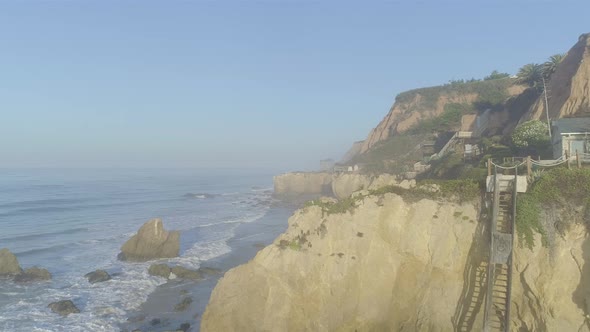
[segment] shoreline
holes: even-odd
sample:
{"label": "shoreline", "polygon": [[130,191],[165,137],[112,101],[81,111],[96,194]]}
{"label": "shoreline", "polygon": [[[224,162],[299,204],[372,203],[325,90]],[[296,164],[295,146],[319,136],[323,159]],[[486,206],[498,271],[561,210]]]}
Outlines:
{"label": "shoreline", "polygon": [[[129,314],[127,322],[120,324],[121,331],[133,331],[137,329],[144,331],[166,331],[179,329],[182,324],[189,323],[191,332],[200,330],[201,317],[209,301],[210,296],[219,279],[230,269],[247,262],[253,258],[259,250],[272,243],[276,237],[287,229],[287,220],[299,206],[299,204],[280,201],[273,203],[266,213],[260,218],[254,221],[237,226],[234,235],[226,243],[231,249],[228,253],[202,262],[201,268],[213,268],[221,271],[216,275],[210,275],[199,281],[179,280],[170,280],[156,288],[138,310]],[[175,312],[175,307],[185,298],[190,298],[192,301],[185,310]]]}

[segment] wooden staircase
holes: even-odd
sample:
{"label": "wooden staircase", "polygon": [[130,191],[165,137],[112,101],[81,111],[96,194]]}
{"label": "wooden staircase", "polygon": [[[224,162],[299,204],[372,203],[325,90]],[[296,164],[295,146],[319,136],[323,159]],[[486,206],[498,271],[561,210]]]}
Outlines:
{"label": "wooden staircase", "polygon": [[487,268],[488,281],[484,315],[484,332],[499,331],[509,331],[510,315],[510,304],[512,273],[512,264],[513,244],[514,222],[516,198],[516,176],[512,179],[502,178],[496,175],[494,179],[493,206],[493,210],[491,227],[490,250],[490,256]]}

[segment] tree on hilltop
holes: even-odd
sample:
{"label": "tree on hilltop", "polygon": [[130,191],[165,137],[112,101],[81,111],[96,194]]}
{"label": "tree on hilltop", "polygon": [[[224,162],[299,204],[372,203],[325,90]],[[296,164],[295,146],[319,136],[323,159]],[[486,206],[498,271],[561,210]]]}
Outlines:
{"label": "tree on hilltop", "polygon": [[558,64],[565,58],[565,54],[556,54],[552,56],[551,56],[548,61],[546,61],[543,65],[543,71],[546,78],[548,78],[554,73],[556,69]]}
{"label": "tree on hilltop", "polygon": [[489,76],[484,77],[484,80],[491,80],[505,78],[510,76],[510,74],[506,73],[500,73],[499,71],[495,70],[493,70]]}
{"label": "tree on hilltop", "polygon": [[544,65],[535,63],[527,64],[520,68],[517,74],[517,83],[525,84],[529,86],[537,89],[542,87],[542,80],[544,73]]}

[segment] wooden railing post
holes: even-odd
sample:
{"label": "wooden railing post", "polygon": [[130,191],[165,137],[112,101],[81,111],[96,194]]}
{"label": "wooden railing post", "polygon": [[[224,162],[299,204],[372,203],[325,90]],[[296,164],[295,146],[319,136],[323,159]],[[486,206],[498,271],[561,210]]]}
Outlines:
{"label": "wooden railing post", "polygon": [[577,168],[581,168],[581,162],[580,155],[578,150],[576,150],[576,156],[577,164]]}
{"label": "wooden railing post", "polygon": [[492,174],[492,159],[490,158],[489,157],[487,162],[488,170],[488,176],[491,176]]}
{"label": "wooden railing post", "polygon": [[526,160],[527,174],[527,178],[530,180],[532,180],[532,166],[531,157],[529,156],[528,155]]}
{"label": "wooden railing post", "polygon": [[568,150],[565,151],[565,156],[566,160],[567,168],[570,169],[570,163]]}

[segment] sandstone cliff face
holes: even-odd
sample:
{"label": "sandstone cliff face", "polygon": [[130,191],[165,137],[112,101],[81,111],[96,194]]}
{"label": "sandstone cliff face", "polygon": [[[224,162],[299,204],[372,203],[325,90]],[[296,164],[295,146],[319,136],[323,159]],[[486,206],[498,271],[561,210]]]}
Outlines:
{"label": "sandstone cliff face", "polygon": [[[568,53],[556,69],[548,83],[548,98],[549,116],[553,119],[576,116],[590,116],[590,34],[584,34]],[[523,119],[522,121],[533,119],[545,119],[546,115],[544,98],[541,96]]]}
{"label": "sandstone cliff face", "polygon": [[408,180],[398,181],[395,175],[387,174],[382,174],[378,176],[355,173],[287,173],[274,177],[275,194],[280,197],[301,196],[309,196],[310,198],[314,196],[329,195],[334,196],[339,199],[345,198],[349,196],[354,192],[364,189],[377,189],[389,185],[395,185],[407,189],[415,186],[415,180]]}
{"label": "sandstone cliff face", "polygon": [[[463,287],[463,275],[473,237],[477,228],[477,209],[473,204],[457,205],[443,205],[426,199],[416,203],[406,203],[398,195],[388,194],[383,197],[367,197],[352,214],[324,215],[319,207],[309,207],[299,211],[289,220],[289,229],[270,246],[264,249],[249,263],[228,271],[215,288],[202,321],[202,331],[384,331],[447,331],[452,329],[451,320]],[[299,241],[303,236],[306,240],[294,249],[283,244]]]}
{"label": "sandstone cliff face", "polygon": [[416,111],[416,107],[420,104],[423,98],[419,92],[409,102],[401,103],[396,102],[382,121],[369,134],[367,138],[362,145],[360,153],[364,153],[376,144],[387,139],[393,134],[402,133],[421,120],[440,115],[444,110],[445,103],[469,103],[474,102],[477,98],[477,94],[455,94],[448,96],[444,96],[439,97],[434,108],[428,109],[421,112]]}
{"label": "sandstone cliff face", "polygon": [[275,195],[282,196],[315,195],[330,194],[331,188],[332,174],[319,172],[315,173],[307,172],[297,172],[293,173],[289,173],[278,175],[273,178],[274,188]]}
{"label": "sandstone cliff face", "polygon": [[[477,222],[479,208],[473,204],[444,204],[426,199],[411,203],[394,194],[366,197],[352,213],[324,215],[319,207],[313,206],[297,211],[289,220],[289,229],[247,264],[228,271],[215,288],[203,317],[201,329],[205,331],[427,331],[481,330],[483,316],[483,293],[475,291],[474,287],[480,273],[485,271],[489,235],[485,229],[486,222]],[[587,315],[590,309],[590,243],[584,226],[573,226],[565,236],[556,236],[548,249],[538,246],[533,250],[519,248],[515,250],[511,327],[515,331],[589,331]]]}
{"label": "sandstone cliff face", "polygon": [[512,311],[511,310],[512,330],[525,331],[590,331],[588,317],[590,301],[590,244],[585,226],[576,225],[565,236],[557,238],[554,244],[547,248],[538,246],[532,251],[525,249],[515,250],[513,269],[514,273]]}

